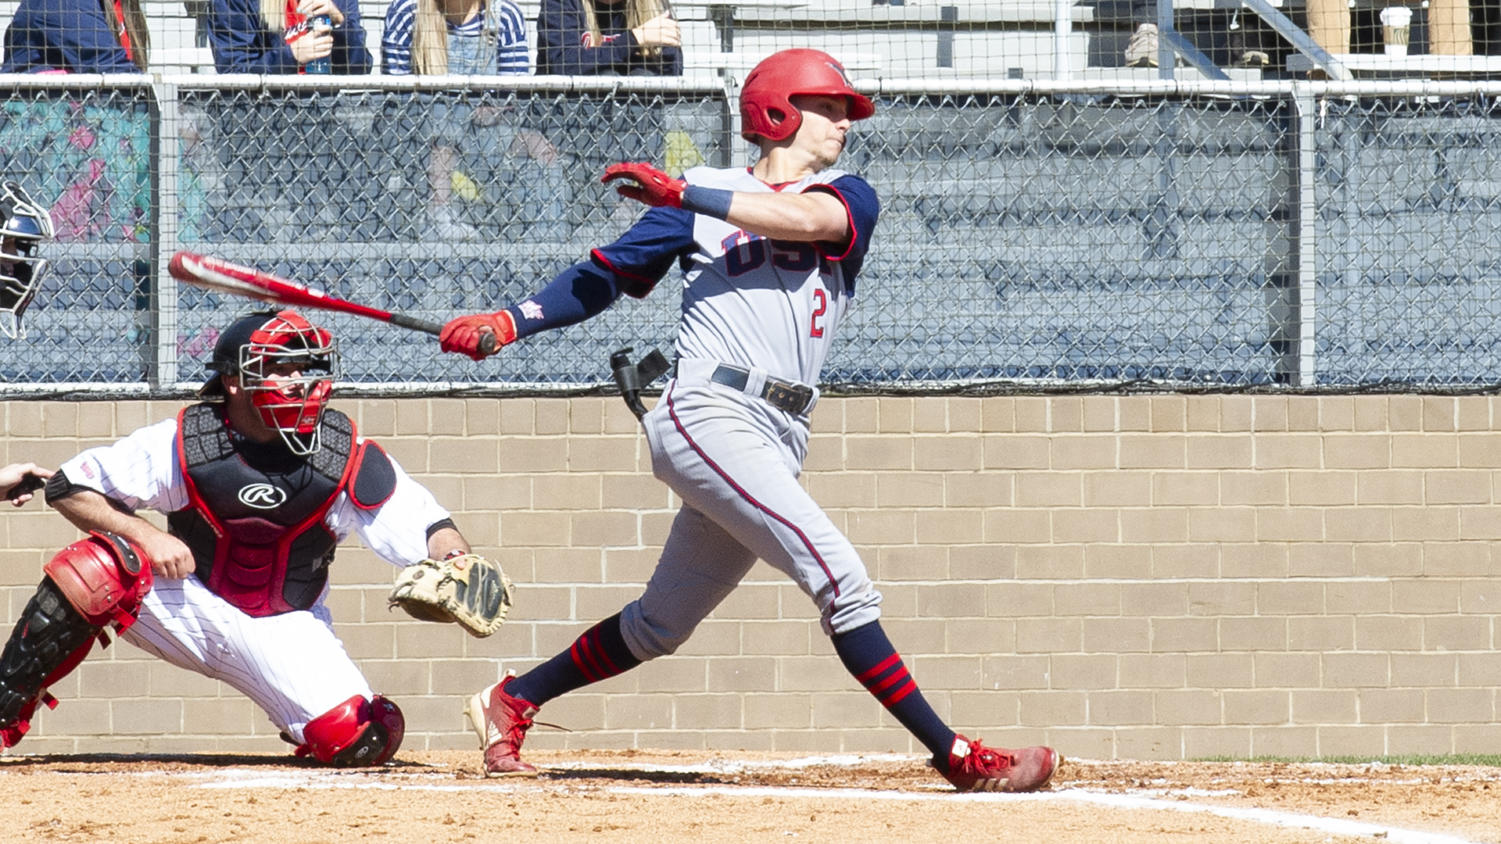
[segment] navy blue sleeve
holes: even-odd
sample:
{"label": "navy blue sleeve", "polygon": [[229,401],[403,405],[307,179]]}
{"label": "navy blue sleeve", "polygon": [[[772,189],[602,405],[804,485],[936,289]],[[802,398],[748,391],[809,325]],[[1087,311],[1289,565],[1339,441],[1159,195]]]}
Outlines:
{"label": "navy blue sleeve", "polygon": [[594,250],[590,257],[596,265],[611,272],[617,279],[622,292],[637,298],[646,296],[679,259],[688,256],[698,248],[693,236],[695,214],[679,208],[654,207],[614,243]]}
{"label": "navy blue sleeve", "polygon": [[693,238],[693,215],[681,209],[653,208],[613,244],[593,250],[590,259],[575,264],[562,272],[540,291],[517,305],[507,308],[515,321],[518,339],[545,330],[575,324],[604,311],[623,294],[639,298],[647,295],[678,258],[697,248]]}
{"label": "navy blue sleeve", "polygon": [[547,330],[581,322],[607,309],[620,296],[620,290],[613,275],[589,261],[581,261],[562,272],[541,290],[521,303],[507,308],[513,318],[519,338]]}
{"label": "navy blue sleeve", "polygon": [[336,0],[337,6],[345,17],[344,23],[332,30],[333,46],[330,58],[333,71],[338,74],[359,75],[372,73],[373,58],[366,44],[366,34],[360,17],[358,0]]}
{"label": "navy blue sleeve", "polygon": [[101,6],[88,0],[37,0],[22,4],[6,32],[6,58],[2,72],[35,72],[45,70],[63,70],[75,73],[141,73],[140,69],[128,58],[116,35],[111,29]]}
{"label": "navy blue sleeve", "polygon": [[879,201],[873,188],[861,177],[847,173],[827,185],[821,184],[812,186],[808,190],[826,192],[840,199],[846,207],[849,217],[851,236],[848,242],[826,244],[826,256],[832,260],[840,261],[844,267],[847,278],[852,285],[862,265],[879,215]]}
{"label": "navy blue sleeve", "polygon": [[270,33],[260,16],[258,3],[253,0],[212,0],[209,12],[209,38],[217,72],[222,73],[280,74],[297,73],[298,65],[285,41],[282,33]]}

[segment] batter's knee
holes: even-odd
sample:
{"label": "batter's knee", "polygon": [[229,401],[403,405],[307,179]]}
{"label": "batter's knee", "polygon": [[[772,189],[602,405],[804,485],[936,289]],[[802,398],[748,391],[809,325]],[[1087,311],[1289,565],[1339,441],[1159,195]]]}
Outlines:
{"label": "batter's knee", "polygon": [[644,662],[655,658],[672,654],[689,639],[697,623],[686,623],[681,619],[648,617],[642,608],[640,602],[636,601],[626,606],[621,613],[621,633],[627,647],[633,655]]}
{"label": "batter's knee", "polygon": [[882,596],[867,579],[862,588],[835,599],[822,608],[821,625],[826,635],[831,636],[847,632],[880,619]]}
{"label": "batter's knee", "polygon": [[362,695],[355,695],[311,721],[304,727],[304,743],[295,751],[298,756],[309,755],[321,762],[338,767],[379,766],[388,761],[398,749],[404,736],[404,717],[395,703],[378,694],[368,701]]}

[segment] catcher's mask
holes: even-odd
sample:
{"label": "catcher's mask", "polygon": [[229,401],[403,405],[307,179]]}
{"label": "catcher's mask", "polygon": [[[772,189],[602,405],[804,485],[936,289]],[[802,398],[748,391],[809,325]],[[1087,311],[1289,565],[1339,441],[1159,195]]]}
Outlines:
{"label": "catcher's mask", "polygon": [[221,375],[236,375],[264,423],[278,432],[291,452],[307,456],[320,448],[319,423],[332,391],[337,354],[335,342],[330,332],[288,309],[278,312],[262,311],[239,319],[220,335],[207,368],[217,373],[199,392],[208,398],[224,396]]}
{"label": "catcher's mask", "polygon": [[0,332],[13,339],[24,334],[21,324],[21,316],[36,294],[49,263],[36,255],[40,242],[52,238],[54,231],[50,213],[33,200],[19,184],[13,181],[6,181],[0,189],[0,237]]}
{"label": "catcher's mask", "polygon": [[852,122],[872,117],[875,109],[871,100],[853,89],[842,64],[828,54],[818,50],[798,48],[777,52],[758,63],[747,76],[740,95],[743,137],[754,142],[758,136],[771,141],[779,141],[792,136],[801,123],[801,112],[791,102],[791,97],[798,95],[823,95],[846,98],[849,104],[848,115]]}

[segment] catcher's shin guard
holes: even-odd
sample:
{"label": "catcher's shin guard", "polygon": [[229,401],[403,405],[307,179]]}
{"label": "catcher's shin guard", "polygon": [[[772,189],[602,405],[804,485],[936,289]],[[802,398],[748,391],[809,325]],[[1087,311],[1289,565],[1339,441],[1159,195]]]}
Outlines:
{"label": "catcher's shin guard", "polygon": [[294,753],[298,756],[310,755],[321,762],[338,767],[379,766],[389,760],[399,747],[404,736],[404,716],[395,703],[378,694],[368,701],[361,695],[355,695],[309,722],[304,728],[304,742]]}
{"label": "catcher's shin guard", "polygon": [[99,628],[91,624],[70,604],[50,578],[45,578],[22,613],[0,658],[0,747],[14,746],[29,728],[29,722],[38,702],[43,699],[45,685],[64,675],[83,658]]}
{"label": "catcher's shin guard", "polygon": [[45,690],[72,671],[85,657],[104,626],[112,622],[121,630],[133,622],[142,598],[151,586],[151,572],[136,549],[120,536],[98,533],[64,548],[44,566],[46,574],[30,602],[26,605],[0,657],[0,747],[14,746],[27,731],[38,703],[56,704]]}

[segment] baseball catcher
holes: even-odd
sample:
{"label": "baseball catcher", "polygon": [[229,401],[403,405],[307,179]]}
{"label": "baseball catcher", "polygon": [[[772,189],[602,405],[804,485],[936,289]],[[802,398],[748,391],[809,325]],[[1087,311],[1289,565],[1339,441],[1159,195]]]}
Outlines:
{"label": "baseball catcher", "polygon": [[[114,626],[125,641],[173,664],[231,684],[262,708],[299,755],[339,767],[379,765],[392,758],[404,738],[404,716],[394,701],[374,692],[337,637],[325,602],[336,546],[353,532],[378,556],[393,564],[427,571],[426,559],[468,560],[471,549],[438,501],[377,444],[358,435],[353,420],[328,406],[338,356],[333,335],[293,311],[251,313],[224,328],[208,365],[213,375],[199,392],[204,400],[107,446],[87,450],[61,465],[44,487],[48,503],[89,536],[56,554],[0,655],[0,747],[15,745],[27,731],[38,704],[55,704],[47,690],[82,662],[105,626]],[[464,589],[452,586],[454,620],[482,627],[504,617],[495,596],[509,593],[498,567],[468,566]],[[166,531],[135,515],[142,509],[166,514]]]}

